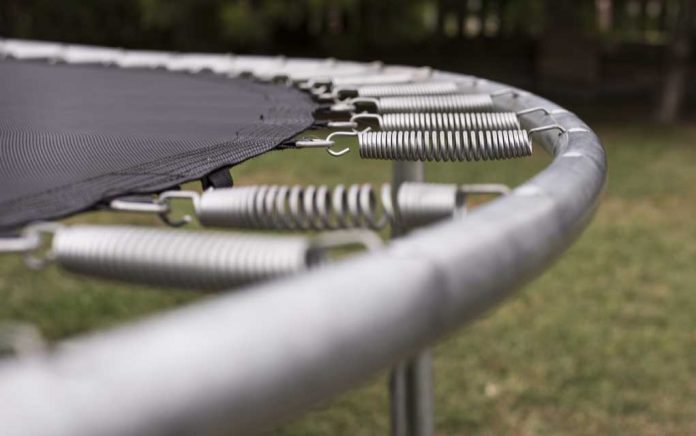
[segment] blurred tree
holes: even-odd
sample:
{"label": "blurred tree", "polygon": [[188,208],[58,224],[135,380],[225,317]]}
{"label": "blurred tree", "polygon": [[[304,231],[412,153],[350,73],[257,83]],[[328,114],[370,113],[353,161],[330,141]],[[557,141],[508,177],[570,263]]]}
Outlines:
{"label": "blurred tree", "polygon": [[[607,77],[619,77],[625,87],[626,71],[637,71],[632,79],[638,90],[643,83],[656,83],[661,77],[655,70],[659,51],[665,48],[665,66],[661,97],[656,116],[663,121],[674,119],[682,105],[688,74],[689,52],[694,39],[694,0],[175,0],[0,0],[0,36],[39,39],[123,47],[183,51],[206,51],[313,56],[332,56],[367,60],[380,59],[398,62],[425,63],[456,69],[466,68],[498,78],[516,80],[518,76],[534,76],[569,90],[580,90],[582,95],[600,89]],[[597,10],[601,5],[603,31],[600,39]],[[621,65],[611,71],[607,67],[615,58]],[[675,14],[675,5],[685,12]]]}
{"label": "blurred tree", "polygon": [[[694,27],[696,23],[696,0],[680,0],[676,23],[668,49],[668,66],[663,82],[661,98],[657,108],[656,119],[662,123],[672,123],[677,119],[686,96],[690,54],[694,37]],[[691,87],[696,85],[692,79]]]}
{"label": "blurred tree", "polygon": [[597,39],[594,0],[546,0],[544,6],[544,31],[539,40],[539,52],[537,62],[537,71],[544,84],[553,86],[559,84],[573,87],[579,85],[577,89],[587,90],[589,85],[594,85],[598,79],[599,69],[599,48]]}

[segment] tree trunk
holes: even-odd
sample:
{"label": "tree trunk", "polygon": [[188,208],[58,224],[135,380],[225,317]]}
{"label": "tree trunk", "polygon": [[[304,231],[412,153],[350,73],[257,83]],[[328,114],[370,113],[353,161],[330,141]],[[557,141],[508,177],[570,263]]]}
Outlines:
{"label": "tree trunk", "polygon": [[445,34],[445,16],[447,11],[446,4],[445,0],[437,0],[436,32],[437,38],[440,39],[444,38]]}
{"label": "tree trunk", "polygon": [[664,124],[673,123],[678,119],[680,110],[683,104],[686,91],[686,84],[689,71],[689,61],[694,21],[694,16],[696,12],[696,0],[681,0],[678,16],[669,50],[669,61],[663,83],[662,92],[656,115],[657,121]]}
{"label": "tree trunk", "polygon": [[594,32],[586,28],[583,19],[586,13],[595,13],[594,3],[589,0],[546,0],[544,4],[546,17],[546,26],[543,37],[538,41],[538,53],[536,59],[536,70],[542,89],[547,91],[551,90],[591,98],[596,89],[599,76],[599,46]]}
{"label": "tree trunk", "polygon": [[456,16],[457,18],[456,35],[459,38],[463,38],[466,36],[465,21],[468,15],[468,0],[456,2]]}

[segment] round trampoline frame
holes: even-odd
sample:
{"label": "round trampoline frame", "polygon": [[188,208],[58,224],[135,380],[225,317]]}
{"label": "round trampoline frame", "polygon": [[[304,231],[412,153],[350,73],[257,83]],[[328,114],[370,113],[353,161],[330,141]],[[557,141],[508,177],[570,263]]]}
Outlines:
{"label": "round trampoline frame", "polygon": [[[607,177],[607,164],[601,141],[584,122],[570,112],[548,114],[533,112],[520,117],[525,129],[559,123],[567,132],[545,131],[534,139],[554,158],[548,167],[511,192],[456,219],[421,228],[378,250],[301,275],[245,288],[112,330],[70,340],[49,353],[0,362],[0,427],[5,435],[81,435],[180,434],[230,431],[242,434],[258,432],[281,423],[342,392],[409,357],[473,319],[543,271],[567,249],[588,224],[600,198]],[[552,102],[522,90],[494,99],[498,109],[515,112],[539,106],[554,111],[562,108]],[[470,83],[471,92],[495,93],[511,87],[485,80]],[[460,80],[471,76],[435,71],[432,80]]]}

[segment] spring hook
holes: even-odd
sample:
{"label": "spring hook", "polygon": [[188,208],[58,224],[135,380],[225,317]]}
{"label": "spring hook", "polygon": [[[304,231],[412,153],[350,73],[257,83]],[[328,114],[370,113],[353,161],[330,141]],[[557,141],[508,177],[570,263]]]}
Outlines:
{"label": "spring hook", "polygon": [[521,110],[516,112],[517,116],[522,116],[527,115],[538,112],[543,112],[544,115],[550,116],[564,114],[570,114],[571,112],[565,109],[556,109],[550,110],[544,107],[533,107],[527,109]]}
{"label": "spring hook", "polygon": [[332,138],[339,137],[358,137],[362,134],[370,131],[372,127],[368,127],[361,131],[354,130],[350,131],[338,131],[330,133],[325,139],[312,138],[310,139],[303,139],[292,142],[294,148],[325,148],[329,154],[336,157],[341,156],[349,152],[351,150],[347,147],[338,151],[332,150],[332,148],[337,142]]}
{"label": "spring hook", "polygon": [[36,223],[26,227],[23,231],[21,235],[13,237],[6,237],[0,238],[0,254],[5,253],[9,253],[22,254],[26,265],[33,269],[40,269],[53,260],[53,253],[50,251],[42,256],[36,254],[45,243],[46,237],[52,236],[62,228],[60,224],[48,222],[44,223]]}
{"label": "spring hook", "polygon": [[568,133],[568,131],[562,126],[558,124],[555,124],[551,125],[541,126],[539,127],[530,129],[528,133],[529,135],[530,136],[534,134],[552,130],[558,130],[559,132],[559,136]]}
{"label": "spring hook", "polygon": [[125,212],[146,213],[151,213],[160,214],[169,212],[169,208],[167,204],[155,201],[150,197],[145,198],[137,197],[120,197],[110,201],[109,208],[113,210]]}
{"label": "spring hook", "polygon": [[198,193],[191,191],[166,191],[156,198],[150,197],[143,198],[141,197],[123,197],[112,200],[109,204],[109,208],[116,211],[157,214],[163,222],[173,227],[179,227],[187,224],[192,221],[191,215],[184,215],[178,219],[172,218],[172,209],[171,204],[173,200],[190,200],[195,210],[197,209],[199,201]]}
{"label": "spring hook", "polygon": [[166,211],[159,213],[160,219],[172,227],[177,227],[185,225],[192,221],[192,216],[187,214],[178,219],[173,219],[171,214],[172,210],[171,204],[173,200],[190,200],[194,208],[194,212],[199,206],[199,201],[200,201],[198,193],[191,191],[167,191],[158,197],[158,203],[163,205],[166,207]]}
{"label": "spring hook", "polygon": [[34,232],[29,230],[34,228],[29,226],[22,235],[18,236],[0,238],[0,253],[28,253],[40,247],[42,242],[40,236]]}

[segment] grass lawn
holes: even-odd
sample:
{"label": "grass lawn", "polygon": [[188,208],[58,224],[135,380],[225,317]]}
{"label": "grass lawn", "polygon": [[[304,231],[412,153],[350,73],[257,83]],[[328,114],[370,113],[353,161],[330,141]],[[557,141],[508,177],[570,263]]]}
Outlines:
{"label": "grass lawn", "polygon": [[[696,125],[665,129],[644,125],[600,125],[595,125],[608,150],[610,176],[606,194],[594,222],[574,247],[546,274],[485,317],[440,342],[435,348],[437,425],[439,434],[696,434],[696,178]],[[91,329],[106,327],[162,309],[203,297],[184,292],[133,287],[70,276],[53,268],[40,272],[29,272],[16,257],[0,257],[0,320],[23,320],[36,324],[47,338],[58,339]],[[340,183],[389,180],[389,165],[383,162],[359,161],[355,153],[337,160],[318,150],[275,152],[233,169],[238,184],[271,182]],[[384,373],[350,393],[280,429],[277,434],[387,434],[388,428],[386,381]],[[515,185],[542,169],[549,161],[540,149],[532,159],[498,163],[444,164],[428,166],[427,176],[432,181],[501,182]],[[154,218],[99,212],[72,218],[69,222],[130,223],[154,224]]]}

